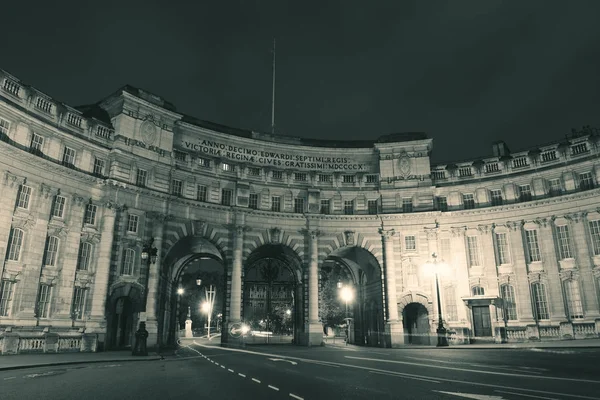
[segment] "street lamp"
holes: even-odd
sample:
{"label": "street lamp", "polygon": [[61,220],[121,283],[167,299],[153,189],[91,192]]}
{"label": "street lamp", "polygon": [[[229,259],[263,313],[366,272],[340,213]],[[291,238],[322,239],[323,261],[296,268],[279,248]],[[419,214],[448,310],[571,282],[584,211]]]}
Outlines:
{"label": "street lamp", "polygon": [[437,342],[436,347],[442,347],[449,346],[446,334],[446,330],[443,325],[443,316],[441,304],[441,300],[439,286],[439,280],[438,275],[443,271],[446,266],[445,263],[437,261],[437,255],[434,251],[432,254],[433,261],[425,264],[425,268],[435,275],[436,290],[437,300],[437,305],[439,314],[438,323],[438,327],[436,331],[437,335]]}
{"label": "street lamp", "polygon": [[146,329],[146,312],[148,292],[148,283],[150,275],[150,266],[156,262],[158,250],[154,245],[154,238],[150,238],[152,239],[143,247],[141,255],[142,261],[146,263],[148,268],[145,283],[142,310],[140,313],[140,320],[138,329],[135,334],[135,344],[132,351],[132,355],[137,356],[148,356],[147,345],[148,332]]}
{"label": "street lamp", "polygon": [[207,337],[210,341],[210,330],[212,313],[213,309],[216,290],[212,284],[208,287],[210,288],[205,288],[205,295],[207,300],[202,304],[202,311],[207,313],[208,317],[208,326]]}
{"label": "street lamp", "polygon": [[340,297],[345,303],[346,319],[345,317],[346,323],[346,345],[348,345],[350,330],[350,323],[351,319],[349,315],[348,303],[354,299],[354,292],[351,286],[344,285],[341,281],[338,281],[337,285],[339,292]]}

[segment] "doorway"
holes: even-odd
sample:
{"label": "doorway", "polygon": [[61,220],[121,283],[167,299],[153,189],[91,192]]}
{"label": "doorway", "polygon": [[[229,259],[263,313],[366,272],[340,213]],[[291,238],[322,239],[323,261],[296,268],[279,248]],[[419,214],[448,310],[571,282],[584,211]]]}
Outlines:
{"label": "doorway", "polygon": [[430,345],[430,328],[428,312],[426,307],[419,303],[408,303],[403,310],[403,320],[404,330],[407,334],[406,336],[409,344]]}
{"label": "doorway", "polygon": [[111,347],[122,348],[131,347],[132,343],[133,329],[133,307],[131,299],[128,297],[119,297],[115,304],[114,322],[112,325],[114,330],[113,333],[113,342]]}
{"label": "doorway", "polygon": [[491,337],[492,335],[490,313],[489,306],[472,306],[473,319],[474,335],[476,337]]}

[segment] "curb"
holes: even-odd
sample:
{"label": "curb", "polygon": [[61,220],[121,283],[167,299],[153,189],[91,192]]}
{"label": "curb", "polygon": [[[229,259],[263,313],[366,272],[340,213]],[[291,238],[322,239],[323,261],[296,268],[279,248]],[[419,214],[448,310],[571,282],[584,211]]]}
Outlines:
{"label": "curb", "polygon": [[77,361],[70,361],[52,362],[35,364],[19,365],[4,367],[0,367],[0,371],[16,370],[33,368],[42,367],[61,366],[66,365],[89,364],[105,363],[126,362],[154,361],[163,359],[159,356],[147,357],[149,358],[137,359],[111,359],[99,360]]}
{"label": "curb", "polygon": [[[540,350],[565,350],[588,349],[600,349],[600,346],[593,346],[589,345],[585,346],[556,346],[540,347],[536,346],[510,347],[508,346],[504,347],[476,347],[468,345],[461,345],[459,346],[454,346],[440,347],[440,349],[465,350],[533,350],[531,349]],[[325,344],[325,347],[329,347],[361,349],[368,351],[369,349],[390,350],[429,350],[439,348],[436,346],[407,346],[388,348],[376,347],[348,346]]]}

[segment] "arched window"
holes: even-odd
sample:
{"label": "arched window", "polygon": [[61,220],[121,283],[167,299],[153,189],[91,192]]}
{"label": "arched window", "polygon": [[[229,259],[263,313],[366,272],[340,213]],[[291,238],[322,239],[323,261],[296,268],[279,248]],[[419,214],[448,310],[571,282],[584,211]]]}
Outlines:
{"label": "arched window", "polygon": [[564,285],[565,293],[569,315],[571,319],[582,319],[584,316],[582,301],[580,291],[579,284],[576,280],[570,279],[566,281],[565,280]]}
{"label": "arched window", "polygon": [[483,287],[479,286],[474,286],[472,289],[472,295],[475,296],[483,296],[485,292]]}
{"label": "arched window", "polygon": [[544,284],[540,282],[532,283],[532,290],[534,305],[533,303],[535,314],[538,320],[545,320],[550,319],[548,307],[548,302]]}
{"label": "arched window", "polygon": [[8,245],[7,260],[19,261],[21,252],[22,245],[23,241],[24,233],[21,229],[16,228],[12,228],[10,234]]}
{"label": "arched window", "polygon": [[130,248],[125,250],[123,260],[122,275],[133,275],[134,269],[135,254],[136,254],[135,250]]}
{"label": "arched window", "polygon": [[504,304],[504,308],[505,316],[506,320],[517,320],[517,315],[516,300],[513,286],[509,284],[505,284],[500,287],[501,294]]}
{"label": "arched window", "polygon": [[78,258],[77,269],[80,270],[87,271],[89,268],[92,256],[92,244],[87,242],[81,242],[80,246]]}
{"label": "arched window", "polygon": [[47,237],[45,256],[44,261],[44,265],[49,266],[55,266],[56,264],[58,249],[59,243],[59,239],[53,236]]}

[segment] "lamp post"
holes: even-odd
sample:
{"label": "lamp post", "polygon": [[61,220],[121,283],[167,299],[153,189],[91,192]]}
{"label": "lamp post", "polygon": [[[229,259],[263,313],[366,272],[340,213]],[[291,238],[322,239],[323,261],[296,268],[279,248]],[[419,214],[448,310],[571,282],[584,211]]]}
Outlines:
{"label": "lamp post", "polygon": [[140,313],[140,320],[138,328],[135,334],[135,344],[132,351],[132,355],[137,356],[148,356],[147,345],[148,332],[146,329],[146,312],[148,292],[148,284],[150,272],[150,266],[156,262],[158,250],[153,244],[155,238],[152,238],[143,248],[141,255],[141,260],[147,264],[147,274],[145,282],[142,310]]}
{"label": "lamp post", "polygon": [[351,286],[346,286],[340,281],[338,281],[337,285],[341,299],[345,302],[345,310],[346,318],[345,318],[347,326],[346,327],[346,345],[348,345],[349,338],[350,334],[350,323],[351,319],[349,315],[348,303],[352,301],[354,297],[354,294]]}
{"label": "lamp post", "polygon": [[212,313],[214,304],[214,300],[216,292],[216,290],[212,284],[208,287],[210,288],[205,288],[206,302],[202,304],[202,310],[208,314],[208,326],[207,337],[210,341],[210,330]]}
{"label": "lamp post", "polygon": [[432,253],[433,262],[429,263],[425,265],[432,269],[435,275],[436,292],[437,300],[438,314],[439,312],[438,322],[438,326],[436,331],[437,335],[437,342],[436,347],[444,347],[449,345],[446,334],[447,333],[445,328],[443,325],[443,316],[441,304],[441,300],[439,286],[439,280],[438,276],[441,268],[443,267],[443,263],[439,263],[437,260],[437,253]]}

